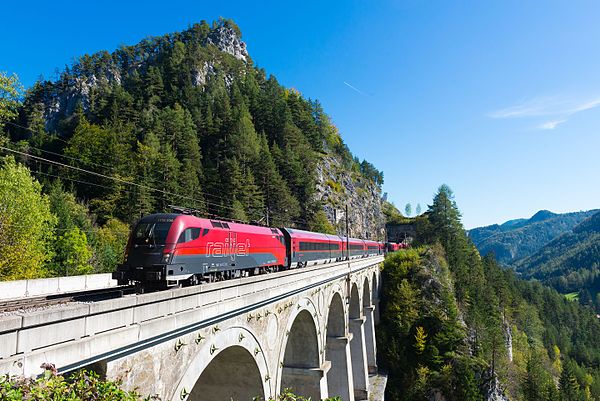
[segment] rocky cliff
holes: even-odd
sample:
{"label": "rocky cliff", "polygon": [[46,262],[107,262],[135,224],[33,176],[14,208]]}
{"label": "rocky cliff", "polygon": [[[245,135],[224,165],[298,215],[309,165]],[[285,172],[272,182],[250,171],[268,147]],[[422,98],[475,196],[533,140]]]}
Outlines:
{"label": "rocky cliff", "polygon": [[339,235],[345,235],[346,214],[345,210],[347,205],[349,231],[351,236],[376,240],[385,240],[385,216],[382,210],[382,197],[381,188],[361,175],[345,169],[338,158],[332,155],[322,156],[317,168],[317,186],[316,197],[321,203],[328,219],[334,225]]}

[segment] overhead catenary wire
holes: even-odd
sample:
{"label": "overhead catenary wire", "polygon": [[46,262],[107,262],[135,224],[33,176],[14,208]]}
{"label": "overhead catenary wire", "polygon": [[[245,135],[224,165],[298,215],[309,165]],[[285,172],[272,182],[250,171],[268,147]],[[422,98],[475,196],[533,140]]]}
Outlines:
{"label": "overhead catenary wire", "polygon": [[[25,152],[20,151],[2,146],[0,146],[0,150],[11,153],[17,154],[23,157],[28,157],[45,164],[54,165],[61,167],[70,169],[84,173],[111,180],[124,184],[160,193],[164,195],[168,195],[197,202],[204,206],[213,206],[217,208],[222,208],[235,211],[236,209],[232,207],[195,198],[156,188],[130,181],[89,170],[45,158]],[[309,223],[303,219],[290,219],[289,221],[295,224],[306,225]],[[206,212],[202,212],[202,214],[213,218],[229,220],[234,220],[232,219],[225,218]],[[112,188],[96,184],[82,181],[80,182],[86,185],[91,185],[103,187],[111,189]],[[65,177],[55,176],[56,178],[67,179],[75,181],[80,181]],[[167,200],[167,198],[162,197],[162,199]],[[122,189],[120,190],[131,192],[126,190]]]}
{"label": "overhead catenary wire", "polygon": [[[72,156],[65,155],[35,147],[28,144],[27,147],[38,151],[59,157],[103,168],[117,171],[116,167],[108,166],[94,162],[80,159]],[[213,194],[197,190],[199,194],[205,197],[210,197],[219,201],[225,202],[229,202],[228,195],[224,194],[220,195]],[[234,210],[236,209],[221,204],[217,204],[203,200],[199,200],[201,202],[214,207],[223,208],[230,210]],[[308,226],[309,222],[305,219],[297,218],[295,219],[290,219],[289,221],[295,224]],[[6,123],[22,129],[23,129],[35,134],[39,132],[32,129],[12,122]],[[70,143],[57,136],[53,136],[53,139],[56,139],[66,144]],[[143,179],[145,178],[138,175],[133,175],[134,178]],[[182,197],[178,193],[176,196]],[[220,217],[213,214],[211,215],[213,216]]]}
{"label": "overhead catenary wire", "polygon": [[[28,144],[28,148],[63,158],[79,161],[79,162],[115,171],[118,170],[114,167],[106,166],[101,164],[76,158],[71,156],[63,155],[57,153],[34,147]],[[187,197],[185,198],[202,203],[206,206],[210,205],[219,208],[223,208],[234,211],[237,209],[222,204],[218,204],[204,200],[199,200],[174,193],[170,193],[181,198]],[[227,202],[226,195],[219,195],[211,194],[198,190],[197,191],[199,194],[205,197],[211,197],[220,201]],[[309,225],[309,221],[299,218],[294,219],[289,219],[291,223],[307,226]],[[6,123],[35,134],[39,132],[32,129],[12,122]],[[69,143],[58,136],[54,136],[52,137],[66,144]],[[134,175],[135,178],[143,179],[145,178],[138,175]],[[131,183],[134,185],[142,186],[144,184]],[[35,155],[27,154],[31,157],[36,157]],[[162,190],[153,188],[156,191],[164,191]],[[144,187],[151,188],[148,185]]]}
{"label": "overhead catenary wire", "polygon": [[134,186],[139,188],[177,197],[190,200],[201,204],[227,208],[233,210],[233,208],[194,198],[186,195],[182,195],[161,189],[151,187],[147,185],[125,180],[118,177],[115,177],[89,170],[48,159],[28,153],[0,146],[0,150],[20,155],[24,157],[28,157],[42,162],[51,164],[70,169],[84,173],[111,180],[124,184]]}
{"label": "overhead catenary wire", "polygon": [[[102,168],[111,170],[117,172],[117,168],[82,159],[50,151],[32,146],[29,143],[27,146],[28,149],[33,149],[44,153],[63,158]],[[198,191],[202,196],[209,197],[221,201],[227,201],[225,195],[218,195],[207,193],[202,191]],[[19,128],[26,130],[32,133],[37,133],[36,131],[31,129],[15,123],[10,122],[6,124],[9,124]],[[69,144],[69,142],[62,139],[58,136],[53,136],[53,139],[56,139],[66,144]],[[134,178],[143,179],[145,178],[135,174]]]}

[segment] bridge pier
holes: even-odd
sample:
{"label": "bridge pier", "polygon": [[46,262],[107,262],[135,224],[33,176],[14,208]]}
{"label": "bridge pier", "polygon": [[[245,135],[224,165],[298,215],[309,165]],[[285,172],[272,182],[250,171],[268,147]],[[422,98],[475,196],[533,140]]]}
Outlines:
{"label": "bridge pier", "polygon": [[365,342],[368,372],[369,374],[373,374],[377,373],[376,348],[375,334],[374,319],[374,311],[375,307],[371,305],[364,307],[365,321],[364,329],[365,335]]}
{"label": "bridge pier", "polygon": [[354,395],[355,400],[368,400],[368,375],[366,359],[365,357],[366,351],[364,331],[364,324],[365,320],[364,316],[359,318],[350,318],[350,332],[352,336],[350,343],[352,366],[353,373]]}
{"label": "bridge pier", "polygon": [[331,367],[331,363],[328,361],[318,368],[307,368],[283,367],[283,377],[281,387],[281,391],[287,388],[291,388],[295,394],[299,394],[305,397],[309,397],[313,400],[319,400],[328,397],[327,373]]}
{"label": "bridge pier", "polygon": [[332,367],[328,374],[328,391],[330,395],[340,397],[342,401],[354,401],[353,381],[352,372],[350,348],[350,341],[353,335],[339,337],[327,337],[327,349],[326,354],[327,358],[330,362]]}

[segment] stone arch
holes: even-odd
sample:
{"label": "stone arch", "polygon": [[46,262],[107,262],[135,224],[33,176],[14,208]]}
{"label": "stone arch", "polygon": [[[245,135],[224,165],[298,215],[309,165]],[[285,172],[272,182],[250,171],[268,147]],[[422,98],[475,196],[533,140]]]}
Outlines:
{"label": "stone arch", "polygon": [[329,304],[326,327],[326,342],[325,359],[331,363],[331,367],[327,373],[327,378],[328,392],[329,396],[338,396],[344,401],[350,401],[354,399],[351,390],[353,388],[351,358],[350,356],[349,339],[346,333],[346,320],[343,299],[339,292],[334,292],[332,296]]}
{"label": "stone arch", "polygon": [[355,399],[368,399],[368,383],[364,326],[365,319],[361,313],[362,308],[357,284],[353,283],[351,288],[349,310],[349,329],[351,337],[350,342],[350,346],[352,365],[352,374],[354,389],[354,395]]}
{"label": "stone arch", "polygon": [[375,270],[372,275],[372,281],[371,279],[372,287],[372,296],[371,294],[372,303],[375,304],[376,300],[379,298],[378,293],[379,290],[378,287],[377,273]]}
{"label": "stone arch", "polygon": [[262,396],[263,392],[261,375],[252,354],[242,347],[236,345],[228,348],[221,352],[214,358],[211,361],[201,374],[186,400],[191,401],[219,401],[240,400],[250,400],[257,396]]}
{"label": "stone arch", "polygon": [[366,351],[366,358],[368,373],[373,374],[377,372],[376,353],[375,323],[374,314],[375,307],[372,303],[372,299],[371,296],[372,292],[370,289],[368,276],[364,278],[363,289],[363,313],[365,321],[364,322],[365,345]]}
{"label": "stone arch", "polygon": [[371,299],[372,301],[369,280],[367,276],[366,275],[363,282],[363,286],[362,304],[363,308],[370,306],[372,304]]}
{"label": "stone arch", "polygon": [[350,295],[349,314],[349,318],[352,319],[360,318],[361,314],[360,313],[360,300],[357,283],[353,283],[351,288]]}
{"label": "stone arch", "polygon": [[[183,399],[187,401],[223,401],[252,399],[257,396],[267,399],[272,395],[269,386],[268,380],[269,376],[268,367],[263,350],[255,335],[246,328],[233,326],[223,331],[215,333],[213,338],[204,339],[199,350],[191,360],[170,399]],[[236,376],[236,380],[230,379]]]}
{"label": "stone arch", "polygon": [[291,388],[295,394],[318,400],[327,397],[327,387],[325,373],[321,367],[321,342],[319,338],[320,331],[315,317],[316,311],[313,304],[309,301],[306,308],[298,308],[289,320],[289,325],[285,333],[287,337],[282,346],[279,382],[279,393],[287,388]]}

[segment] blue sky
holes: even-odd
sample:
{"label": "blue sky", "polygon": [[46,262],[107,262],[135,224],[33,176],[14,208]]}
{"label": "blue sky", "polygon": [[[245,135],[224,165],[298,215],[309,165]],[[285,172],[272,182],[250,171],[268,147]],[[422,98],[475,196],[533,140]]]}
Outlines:
{"label": "blue sky", "polygon": [[145,37],[185,29],[190,23],[222,17],[233,18],[240,27],[254,62],[276,76],[283,85],[294,87],[308,97],[320,100],[354,153],[374,164],[385,173],[384,189],[401,210],[408,201],[426,208],[438,186],[445,182],[453,189],[467,228],[529,216],[541,208],[561,212],[600,208],[600,23],[600,3],[593,1],[459,1],[391,0],[387,1],[271,2],[220,1],[140,2],[13,2],[3,5],[4,18],[0,28],[0,70],[16,72],[27,87],[41,75],[50,78],[78,55],[135,43]]}

